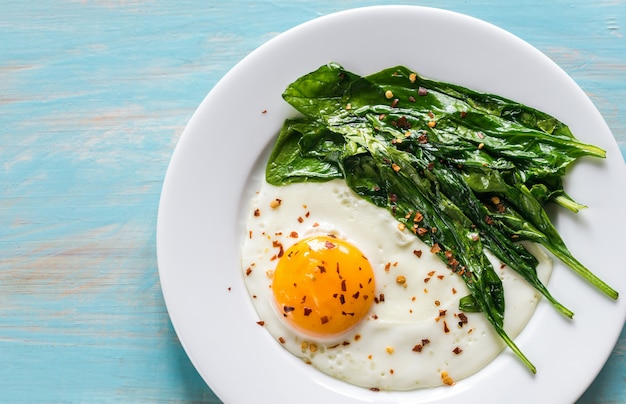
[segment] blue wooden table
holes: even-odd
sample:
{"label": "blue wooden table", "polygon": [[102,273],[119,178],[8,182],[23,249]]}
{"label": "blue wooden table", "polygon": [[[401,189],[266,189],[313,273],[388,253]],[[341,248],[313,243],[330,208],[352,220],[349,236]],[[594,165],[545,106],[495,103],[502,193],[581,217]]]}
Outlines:
{"label": "blue wooden table", "polygon": [[[208,1],[42,0],[27,2],[0,2],[0,402],[169,402],[173,401],[220,402],[192,367],[174,333],[161,294],[156,260],[155,229],[161,186],[174,147],[192,113],[212,86],[245,55],[275,35],[309,19],[344,9],[392,2],[381,0],[250,0]],[[498,25],[531,43],[559,64],[583,88],[602,113],[626,156],[626,2],[618,0],[526,0],[511,2],[450,0],[394,2],[439,7],[468,14]],[[626,335],[624,331],[607,364],[579,403],[626,403]]]}

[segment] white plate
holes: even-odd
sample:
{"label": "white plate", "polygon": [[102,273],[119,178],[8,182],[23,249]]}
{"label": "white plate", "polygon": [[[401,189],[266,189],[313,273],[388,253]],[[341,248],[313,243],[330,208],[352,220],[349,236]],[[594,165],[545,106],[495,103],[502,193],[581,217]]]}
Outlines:
{"label": "white plate", "polygon": [[331,379],[291,356],[260,327],[243,283],[237,255],[243,229],[241,219],[251,191],[249,183],[253,170],[263,165],[259,158],[272,142],[284,119],[295,113],[280,97],[288,83],[332,60],[357,73],[367,74],[402,63],[427,77],[457,83],[478,90],[499,94],[551,113],[568,124],[578,138],[606,148],[608,159],[600,161],[584,160],[573,168],[565,187],[575,198],[591,207],[577,215],[559,212],[556,224],[573,252],[596,273],[624,294],[626,290],[626,274],[621,256],[626,222],[625,164],[609,128],[583,91],[552,61],[522,40],[494,26],[466,16],[442,10],[408,6],[387,6],[352,10],[318,18],[279,35],[246,57],[213,88],[191,119],[175,151],[165,179],[159,210],[157,233],[159,273],[167,307],[175,329],[189,357],[206,382],[223,401],[230,403],[269,402],[279,403],[436,402],[572,402],[584,392],[604,364],[618,338],[626,316],[625,299],[610,301],[558,263],[549,285],[554,295],[577,314],[572,322],[564,319],[544,301],[516,342],[539,369],[535,377],[507,350],[479,373],[450,387],[408,392],[374,392]]}

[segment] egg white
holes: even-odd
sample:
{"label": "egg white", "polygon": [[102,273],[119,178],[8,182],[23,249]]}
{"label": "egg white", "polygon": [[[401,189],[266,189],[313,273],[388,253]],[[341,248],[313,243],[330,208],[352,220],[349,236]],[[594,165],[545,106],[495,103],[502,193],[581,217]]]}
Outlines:
{"label": "egg white", "polygon": [[[408,230],[400,230],[396,221],[387,210],[377,207],[355,195],[341,179],[322,183],[299,183],[278,187],[263,183],[251,202],[246,232],[241,251],[241,258],[244,280],[259,317],[259,321],[284,348],[326,374],[356,385],[384,390],[407,390],[438,386],[470,376],[492,361],[506,347],[481,313],[464,313],[468,323],[463,323],[458,307],[459,299],[468,294],[466,286],[427,246]],[[285,251],[298,240],[312,235],[332,233],[352,243],[369,259],[374,271],[377,297],[384,296],[384,301],[372,305],[369,316],[338,339],[315,340],[293,329],[276,313],[271,286],[272,275],[277,263],[277,241]],[[524,279],[492,257],[494,267],[503,280],[506,301],[505,329],[511,337],[515,337],[532,316],[540,296]],[[534,245],[528,245],[540,261],[538,272],[543,282],[547,281],[552,268],[550,258]],[[406,280],[404,286],[396,281],[402,275]]]}

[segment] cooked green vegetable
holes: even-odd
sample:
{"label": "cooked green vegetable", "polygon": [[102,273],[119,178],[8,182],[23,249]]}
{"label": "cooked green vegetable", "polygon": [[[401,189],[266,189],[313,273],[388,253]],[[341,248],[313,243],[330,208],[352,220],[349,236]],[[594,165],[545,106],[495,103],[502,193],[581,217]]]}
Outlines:
{"label": "cooked green vegetable", "polygon": [[484,253],[487,248],[504,263],[519,273],[563,314],[571,318],[574,314],[556,300],[538,278],[536,270],[537,260],[519,241],[527,240],[539,243],[609,297],[617,299],[618,293],[599,279],[572,256],[552,224],[543,207],[547,202],[554,202],[574,212],[585,208],[564,192],[561,179],[570,165],[581,156],[605,157],[605,152],[598,147],[578,142],[566,125],[549,115],[498,96],[480,93],[455,85],[424,79],[401,65],[363,78],[335,64],[329,64],[296,80],[284,91],[283,98],[303,114],[303,118],[286,120],[266,166],[266,180],[275,186],[304,181],[325,181],[341,177],[359,195],[376,205],[388,209],[399,222],[427,244],[466,282],[470,295],[461,299],[460,310],[483,312],[500,336],[534,374],[535,368],[504,331],[504,293],[501,281]]}

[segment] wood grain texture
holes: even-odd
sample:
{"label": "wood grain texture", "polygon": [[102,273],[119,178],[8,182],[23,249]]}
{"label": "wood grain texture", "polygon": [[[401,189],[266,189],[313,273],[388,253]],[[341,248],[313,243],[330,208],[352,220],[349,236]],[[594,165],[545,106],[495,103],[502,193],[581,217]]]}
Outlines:
{"label": "wood grain texture", "polygon": [[[39,1],[23,2],[0,1],[0,275],[0,402],[220,402],[193,369],[172,329],[160,291],[156,260],[155,229],[160,190],[171,154],[188,119],[209,90],[235,64],[256,47],[281,32],[306,20],[348,8],[393,2],[389,1],[341,0],[134,1],[130,0]],[[626,2],[622,0],[575,0],[499,2],[494,0],[431,0],[418,3],[470,14],[511,31],[548,55],[575,79],[601,111],[626,156]],[[626,403],[626,335],[624,331],[607,364],[579,403]],[[415,4],[419,2],[402,1],[392,3]]]}

